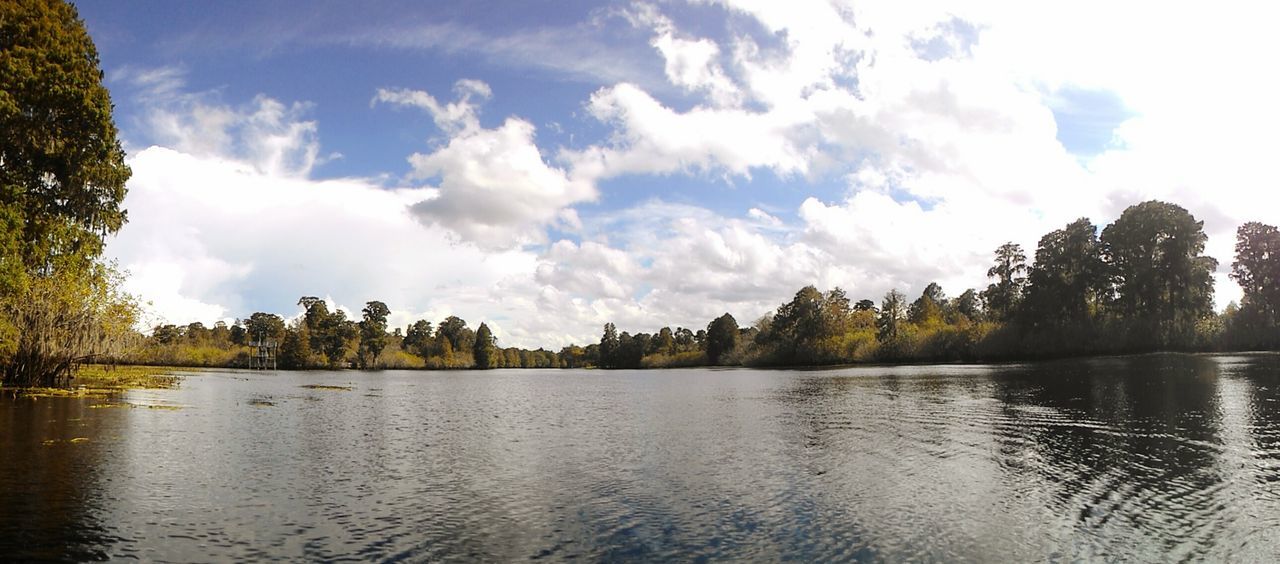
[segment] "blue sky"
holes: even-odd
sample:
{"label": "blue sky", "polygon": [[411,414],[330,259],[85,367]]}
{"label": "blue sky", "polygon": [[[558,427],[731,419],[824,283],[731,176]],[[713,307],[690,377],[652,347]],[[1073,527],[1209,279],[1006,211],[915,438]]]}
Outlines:
{"label": "blue sky", "polygon": [[[633,331],[652,331],[666,324],[698,327],[727,310],[748,324],[809,282],[877,300],[892,287],[914,294],[934,280],[952,294],[983,286],[991,250],[1010,239],[1031,250],[1040,235],[1084,215],[1103,226],[1129,204],[1156,197],[1182,204],[1206,222],[1212,256],[1229,265],[1232,232],[1243,220],[1267,220],[1277,173],[1265,166],[1275,87],[1265,73],[1245,72],[1273,47],[1256,6],[1227,4],[1208,22],[1195,9],[1088,2],[1042,9],[986,3],[803,2],[782,4],[730,0],[681,2],[78,3],[96,43],[135,173],[127,202],[132,219],[108,250],[131,274],[131,289],[150,303],[150,321],[180,323],[242,317],[259,310],[295,315],[298,295],[322,295],[353,312],[373,298],[387,302],[397,323],[459,315],[474,324],[491,319],[503,344],[556,346],[593,340],[606,320]],[[1219,275],[1220,306],[1240,292]]]}

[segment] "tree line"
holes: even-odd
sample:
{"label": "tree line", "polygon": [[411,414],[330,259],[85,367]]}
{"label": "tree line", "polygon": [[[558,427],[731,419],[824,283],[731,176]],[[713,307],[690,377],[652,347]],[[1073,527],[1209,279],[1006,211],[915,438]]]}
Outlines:
{"label": "tree line", "polygon": [[353,368],[367,369],[398,368],[456,369],[465,368],[548,368],[561,366],[556,353],[540,349],[501,348],[488,325],[483,323],[473,330],[458,316],[449,316],[435,324],[427,320],[419,320],[403,328],[388,328],[389,307],[381,301],[367,301],[359,319],[349,319],[342,309],[330,311],[326,302],[318,297],[304,296],[297,302],[304,312],[291,322],[274,313],[256,312],[229,325],[219,320],[211,329],[198,322],[183,326],[167,324],[154,327],[141,345],[122,358],[126,363],[168,365],[245,367],[249,365],[250,348],[260,343],[272,345],[277,352],[277,367],[285,369]]}
{"label": "tree line", "polygon": [[[803,287],[789,301],[744,327],[729,312],[709,322],[706,328],[664,327],[653,333],[628,333],[607,322],[598,343],[565,346],[558,351],[499,348],[486,323],[473,332],[461,318],[451,316],[434,325],[424,320],[387,332],[387,305],[369,301],[360,320],[348,320],[342,311],[329,312],[323,300],[307,296],[298,301],[306,312],[290,325],[274,314],[256,313],[232,327],[206,331],[197,323],[184,329],[191,344],[210,339],[229,345],[245,344],[254,334],[281,341],[280,365],[287,368],[354,367],[438,368],[554,367],[643,368],[732,365],[761,366],[827,365],[866,362],[1011,360],[1077,355],[1165,351],[1275,350],[1280,344],[1280,230],[1257,221],[1240,226],[1230,276],[1244,288],[1243,300],[1219,313],[1213,311],[1213,278],[1218,261],[1203,255],[1206,238],[1202,223],[1180,205],[1151,200],[1127,208],[1115,222],[1101,229],[1084,217],[1042,236],[1030,260],[1021,245],[1009,242],[994,250],[986,288],[970,288],[951,298],[938,283],[929,283],[914,300],[893,289],[876,302],[866,297],[855,301],[840,287],[823,292],[812,286]],[[165,325],[152,332],[149,362],[186,363],[191,360],[162,354],[162,346],[182,337],[183,329]],[[226,354],[218,364],[235,365]]]}

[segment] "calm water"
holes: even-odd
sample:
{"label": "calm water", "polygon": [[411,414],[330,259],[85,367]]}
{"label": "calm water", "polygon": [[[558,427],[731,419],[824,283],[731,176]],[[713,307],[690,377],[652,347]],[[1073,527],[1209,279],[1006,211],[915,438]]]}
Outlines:
{"label": "calm water", "polygon": [[[636,372],[577,371],[259,373],[226,371],[192,374],[178,390],[133,392],[117,400],[0,398],[0,554],[8,558],[190,560],[399,560],[724,559],[1016,561],[1050,559],[1274,561],[1280,554],[1280,356],[1156,356],[1006,366],[934,366],[803,371],[683,370]],[[315,384],[350,387],[336,390],[303,388]]]}

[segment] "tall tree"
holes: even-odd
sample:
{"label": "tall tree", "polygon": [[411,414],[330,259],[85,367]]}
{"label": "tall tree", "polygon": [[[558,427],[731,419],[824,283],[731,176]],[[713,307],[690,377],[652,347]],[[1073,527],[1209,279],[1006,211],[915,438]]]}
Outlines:
{"label": "tall tree", "polygon": [[1273,226],[1256,222],[1248,222],[1238,228],[1235,249],[1237,259],[1233,262],[1230,277],[1240,285],[1244,293],[1243,309],[1255,309],[1273,327],[1280,321],[1276,316],[1280,310],[1280,230]]}
{"label": "tall tree", "polygon": [[707,345],[706,352],[708,361],[714,365],[720,364],[725,354],[730,353],[736,349],[739,332],[739,326],[734,317],[727,312],[711,322],[707,329]]}
{"label": "tall tree", "polygon": [[[74,7],[60,0],[34,0],[0,3],[0,209],[0,221],[17,229],[0,229],[7,236],[16,239],[21,264],[46,273],[59,258],[92,258],[100,255],[105,235],[117,232],[127,219],[120,205],[126,193],[125,184],[130,175],[112,118],[112,102],[103,84],[96,49]],[[10,267],[14,257],[4,257],[3,266]]]}
{"label": "tall tree", "polygon": [[300,329],[307,342],[307,346],[310,350],[319,352],[325,349],[326,328],[331,326],[328,322],[330,315],[327,304],[323,299],[312,296],[304,296],[299,299],[298,304],[303,307],[305,311]]}
{"label": "tall tree", "polygon": [[662,327],[651,343],[650,349],[652,353],[663,354],[674,354],[676,350],[676,344],[673,331],[668,327]]}
{"label": "tall tree", "polygon": [[614,324],[610,322],[604,325],[602,337],[599,346],[599,365],[603,368],[614,368],[618,366],[618,356],[620,345],[620,339]]}
{"label": "tall tree", "polygon": [[476,331],[473,352],[475,363],[475,368],[480,369],[489,369],[494,367],[497,359],[496,340],[487,324],[482,322]]}
{"label": "tall tree", "polygon": [[827,346],[829,340],[842,334],[847,330],[852,308],[845,292],[838,287],[824,294],[812,286],[806,286],[797,292],[791,301],[781,305],[773,317],[770,326],[769,339],[781,361],[821,362],[826,360]]}
{"label": "tall tree", "polygon": [[355,322],[348,320],[344,311],[338,309],[325,317],[320,323],[320,327],[313,329],[313,336],[318,333],[320,337],[320,350],[324,355],[330,367],[340,366],[353,344],[358,344],[359,331]]}
{"label": "tall tree", "polygon": [[880,314],[877,322],[879,340],[884,341],[892,341],[899,337],[901,329],[901,323],[906,315],[906,306],[905,297],[900,291],[893,289],[884,296],[880,310]]}
{"label": "tall tree", "polygon": [[473,345],[474,334],[467,326],[466,322],[462,319],[456,316],[448,316],[446,319],[440,322],[437,328],[437,337],[447,340],[450,344],[453,351],[465,351],[470,349]]}
{"label": "tall tree", "polygon": [[920,297],[908,307],[907,314],[908,320],[917,325],[934,325],[942,323],[943,308],[946,303],[945,295],[940,285],[932,281],[923,291]]}
{"label": "tall tree", "polygon": [[996,280],[982,294],[988,314],[996,320],[1005,320],[1011,317],[1016,310],[1021,300],[1028,270],[1025,253],[1020,245],[1008,241],[994,251],[994,265],[987,271],[987,276]]}
{"label": "tall tree", "polygon": [[1213,293],[1212,274],[1218,265],[1215,259],[1201,255],[1207,238],[1202,229],[1203,224],[1181,206],[1159,201],[1148,201],[1128,207],[1115,222],[1104,229],[1100,238],[1116,291],[1115,303],[1118,313],[1129,321],[1135,338],[1149,346],[1187,345],[1193,340],[1196,322],[1212,313]]}
{"label": "tall tree", "polygon": [[268,340],[279,342],[284,337],[285,329],[285,325],[283,320],[279,315],[262,312],[254,312],[245,323],[248,337],[251,341]]}
{"label": "tall tree", "polygon": [[1080,218],[1061,229],[1048,233],[1040,239],[1035,256],[1035,263],[1030,272],[1025,311],[1030,324],[1042,327],[1078,326],[1089,320],[1108,290],[1106,271],[1096,227],[1086,218]]}
{"label": "tall tree", "polygon": [[299,322],[294,322],[287,330],[281,343],[278,358],[279,367],[292,370],[306,368],[312,353],[308,342],[301,329]]}
{"label": "tall tree", "polygon": [[974,289],[968,289],[954,300],[954,312],[968,320],[976,322],[982,320],[983,316],[983,309],[981,299],[978,294]]}
{"label": "tall tree", "polygon": [[377,359],[386,345],[387,339],[387,317],[390,312],[385,303],[378,301],[368,301],[362,311],[362,319],[359,325],[360,337],[359,356],[361,368],[367,368],[376,364]]}
{"label": "tall tree", "polygon": [[433,329],[430,321],[422,320],[418,320],[408,327],[404,337],[403,346],[407,351],[425,358],[430,356],[431,350],[430,349],[433,343]]}
{"label": "tall tree", "polygon": [[125,338],[138,311],[131,299],[115,286],[122,279],[109,266],[98,263],[105,236],[117,232],[127,219],[121,206],[130,172],[112,120],[112,104],[102,80],[97,51],[74,7],[60,0],[0,1],[0,360],[6,385],[65,385],[76,363],[108,354],[106,344]]}

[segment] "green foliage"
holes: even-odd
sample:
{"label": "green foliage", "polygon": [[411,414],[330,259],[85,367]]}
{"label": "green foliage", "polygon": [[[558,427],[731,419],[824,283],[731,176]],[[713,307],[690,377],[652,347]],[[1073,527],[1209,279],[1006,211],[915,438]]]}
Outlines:
{"label": "green foliage", "polygon": [[0,223],[16,228],[0,241],[0,249],[19,254],[3,256],[0,279],[10,280],[24,274],[46,274],[59,262],[83,265],[102,252],[103,236],[117,232],[127,219],[120,205],[125,195],[125,183],[130,175],[112,118],[112,103],[102,80],[96,49],[74,7],[58,0],[0,1],[0,164]]}
{"label": "green foliage", "polygon": [[362,319],[359,325],[360,344],[358,357],[361,368],[368,368],[376,364],[377,359],[387,344],[387,317],[391,311],[382,301],[370,301],[362,311]]}
{"label": "green foliage", "polygon": [[850,301],[844,291],[838,287],[824,294],[812,286],[806,286],[799,291],[791,301],[781,305],[770,320],[767,331],[762,331],[759,340],[769,349],[758,359],[764,363],[788,364],[827,364],[839,358],[836,338],[848,331],[853,316]]}
{"label": "green foliage", "polygon": [[905,296],[900,291],[893,289],[885,295],[877,318],[878,338],[882,341],[889,342],[898,338],[901,331],[901,327],[906,316]]}
{"label": "green foliage", "polygon": [[475,368],[484,369],[490,369],[501,364],[498,357],[496,347],[496,340],[486,323],[482,322],[476,332],[473,353]]}
{"label": "green foliage", "polygon": [[68,385],[71,374],[80,363],[118,359],[134,345],[136,333],[131,329],[139,314],[139,307],[135,300],[120,289],[124,277],[111,266],[95,262],[83,268],[57,268],[48,273],[29,278],[21,293],[0,298],[0,316],[17,331],[5,340],[4,385],[23,387],[59,387]]}
{"label": "green foliage", "polygon": [[943,322],[943,308],[946,304],[945,294],[937,283],[933,282],[926,287],[921,296],[908,307],[907,317],[910,322],[919,325],[937,325]]}
{"label": "green foliage", "polygon": [[1036,262],[1029,275],[1029,286],[1023,310],[1028,325],[1054,330],[1087,323],[1106,294],[1108,287],[1107,273],[1096,228],[1088,219],[1082,218],[1041,238],[1036,253]]}
{"label": "green foliage", "polygon": [[720,364],[723,357],[735,351],[739,335],[739,329],[737,321],[728,312],[711,322],[707,329],[707,335],[706,358],[712,365]]}
{"label": "green foliage", "polygon": [[285,325],[283,320],[279,315],[262,312],[254,312],[246,322],[246,332],[250,341],[273,341],[278,343],[285,335]]}
{"label": "green foliage", "polygon": [[1102,231],[1101,241],[1116,293],[1114,304],[1116,313],[1127,320],[1133,329],[1133,343],[1143,348],[1164,348],[1190,345],[1195,339],[1195,325],[1210,314],[1213,301],[1213,283],[1211,275],[1218,265],[1215,259],[1201,255],[1207,238],[1202,229],[1203,224],[1180,206],[1158,201],[1148,201],[1127,208],[1117,220]]}
{"label": "green foliage", "polygon": [[289,328],[281,344],[277,357],[278,367],[286,369],[302,369],[309,367],[312,354],[309,344],[309,337],[302,326]]}
{"label": "green foliage", "polygon": [[599,344],[599,366],[602,368],[616,368],[620,366],[619,356],[620,346],[620,340],[617,332],[616,327],[613,323],[605,323],[601,340]]}
{"label": "green foliage", "polygon": [[455,316],[449,316],[438,325],[437,332],[437,340],[447,340],[453,351],[470,351],[473,347],[475,335],[473,331],[467,327],[466,322],[460,318]]}
{"label": "green foliage", "polygon": [[424,358],[430,356],[432,352],[434,343],[433,334],[433,330],[431,322],[424,320],[418,320],[408,327],[403,338],[403,347],[405,351],[412,353]]}
{"label": "green foliage", "polygon": [[1236,347],[1256,349],[1272,349],[1280,347],[1280,231],[1274,226],[1249,221],[1237,230],[1236,255],[1230,275],[1241,287],[1244,294],[1242,302],[1237,311],[1230,311],[1228,315],[1224,315],[1222,336]]}
{"label": "green foliage", "polygon": [[989,315],[996,320],[1005,320],[1012,316],[1020,304],[1026,284],[1026,274],[1028,270],[1025,253],[1020,245],[1008,241],[995,250],[995,264],[988,270],[987,277],[997,279],[981,294]]}
{"label": "green foliage", "polygon": [[121,206],[129,173],[112,119],[112,104],[103,82],[96,49],[74,7],[58,0],[5,1],[0,1],[0,365],[7,385],[52,387],[66,384],[76,363],[119,352],[117,345],[129,336],[138,309],[132,298],[119,291],[120,277],[112,267],[98,263],[105,236],[117,232],[127,219]]}

